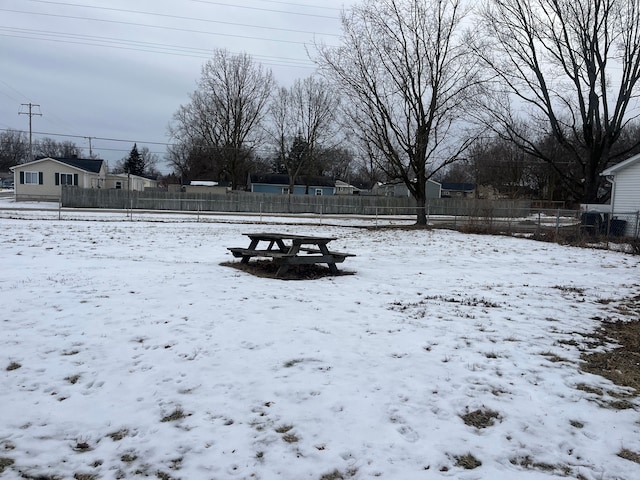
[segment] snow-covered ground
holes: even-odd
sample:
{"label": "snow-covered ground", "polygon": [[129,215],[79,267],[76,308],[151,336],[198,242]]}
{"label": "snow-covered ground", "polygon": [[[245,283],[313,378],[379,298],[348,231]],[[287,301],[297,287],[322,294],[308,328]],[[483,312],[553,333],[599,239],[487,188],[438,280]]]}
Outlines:
{"label": "snow-covered ground", "polygon": [[[466,235],[454,232],[359,228],[363,220],[338,224],[226,216],[200,223],[157,214],[149,221],[126,221],[121,214],[83,220],[57,220],[55,208],[32,218],[28,213],[0,215],[0,324],[0,478],[100,479],[148,477],[192,479],[476,479],[640,479],[640,465],[616,455],[623,449],[640,452],[640,403],[629,409],[610,408],[621,388],[579,369],[579,355],[601,318],[618,318],[617,301],[640,293],[640,258],[610,251],[581,249],[506,237]],[[262,278],[219,264],[234,260],[225,247],[246,245],[248,231],[275,231],[334,236],[333,249],[355,253],[340,268],[354,274],[299,282]],[[481,429],[466,424],[462,416],[480,411],[494,423]],[[465,470],[474,459],[482,465]]]}

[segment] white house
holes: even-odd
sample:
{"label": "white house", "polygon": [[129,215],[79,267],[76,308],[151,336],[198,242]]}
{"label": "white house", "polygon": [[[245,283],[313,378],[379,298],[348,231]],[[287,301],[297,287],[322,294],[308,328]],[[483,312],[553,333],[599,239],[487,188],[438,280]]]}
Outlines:
{"label": "white house", "polygon": [[116,189],[120,189],[134,191],[143,191],[147,188],[157,188],[157,181],[155,180],[140,176],[124,173],[117,174],[107,174],[105,184],[105,188]]}
{"label": "white house", "polygon": [[602,173],[612,185],[611,200],[611,212],[615,217],[616,213],[627,214],[628,219],[630,214],[636,214],[635,221],[627,221],[626,227],[624,235],[638,236],[637,214],[640,210],[640,153],[626,160],[603,171]]}
{"label": "white house", "polygon": [[15,200],[59,201],[63,185],[77,186],[81,188],[104,188],[106,179],[106,165],[103,160],[71,158],[46,157],[9,168],[14,175]]}

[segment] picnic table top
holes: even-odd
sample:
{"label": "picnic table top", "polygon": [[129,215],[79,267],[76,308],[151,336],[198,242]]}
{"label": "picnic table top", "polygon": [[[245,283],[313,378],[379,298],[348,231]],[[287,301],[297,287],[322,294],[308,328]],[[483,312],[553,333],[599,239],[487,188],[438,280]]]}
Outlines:
{"label": "picnic table top", "polygon": [[260,233],[244,233],[243,235],[247,236],[252,239],[265,240],[265,241],[290,240],[295,242],[310,243],[326,243],[337,239],[334,237],[326,237],[302,235],[298,235],[285,233],[267,233],[264,232]]}

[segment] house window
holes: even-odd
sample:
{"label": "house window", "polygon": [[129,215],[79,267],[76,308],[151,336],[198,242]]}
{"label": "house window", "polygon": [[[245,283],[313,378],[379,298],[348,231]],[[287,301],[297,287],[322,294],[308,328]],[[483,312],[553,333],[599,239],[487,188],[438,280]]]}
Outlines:
{"label": "house window", "polygon": [[55,173],[55,185],[65,185],[69,186],[78,185],[78,178],[79,180],[78,174],[59,173]]}
{"label": "house window", "polygon": [[73,185],[73,175],[71,174],[60,174],[60,185]]}
{"label": "house window", "polygon": [[39,172],[35,172],[25,171],[24,174],[24,183],[27,184],[39,184]]}
{"label": "house window", "polygon": [[318,196],[324,195],[323,194],[323,190],[318,188],[319,189],[315,189],[315,195]]}
{"label": "house window", "polygon": [[290,191],[289,187],[282,187],[282,194],[289,194],[290,192]]}
{"label": "house window", "polygon": [[122,182],[120,181],[116,181],[115,185],[115,189],[122,189]]}

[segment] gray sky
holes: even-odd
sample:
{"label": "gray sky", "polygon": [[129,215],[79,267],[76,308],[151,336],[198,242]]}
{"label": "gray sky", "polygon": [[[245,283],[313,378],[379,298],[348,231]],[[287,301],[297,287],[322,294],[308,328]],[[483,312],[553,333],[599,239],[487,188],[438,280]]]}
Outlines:
{"label": "gray sky", "polygon": [[[313,0],[300,2],[267,0],[113,0],[106,2],[95,0],[0,0],[0,129],[10,128],[29,131],[29,107],[21,104],[38,104],[31,109],[43,116],[32,116],[32,127],[35,139],[47,136],[59,141],[70,140],[84,148],[84,155],[89,156],[90,136],[92,149],[111,165],[128,154],[134,142],[163,157],[167,141],[167,126],[178,107],[190,100],[188,96],[195,88],[202,65],[217,47],[235,53],[246,52],[272,71],[280,85],[289,86],[295,79],[310,76],[315,70],[305,51],[315,39],[330,45],[338,45],[340,29],[339,17],[341,8],[355,4],[356,0]],[[162,171],[169,171],[162,165],[158,165]]]}

